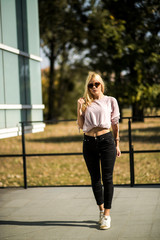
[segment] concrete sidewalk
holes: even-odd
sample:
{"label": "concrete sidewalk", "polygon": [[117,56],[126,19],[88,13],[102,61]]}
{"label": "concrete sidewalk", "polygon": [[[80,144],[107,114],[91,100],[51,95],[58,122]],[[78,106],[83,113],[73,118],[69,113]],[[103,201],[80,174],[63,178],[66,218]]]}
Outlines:
{"label": "concrete sidewalk", "polygon": [[99,214],[92,192],[91,187],[62,187],[30,188],[26,190],[21,188],[5,189],[0,189],[0,240],[52,240],[74,240],[78,239],[89,240],[101,240],[105,239],[112,240],[160,240],[160,186],[149,187],[143,186],[145,187],[136,187],[132,188],[128,187],[115,187],[114,195],[111,213],[112,221],[111,229],[107,230],[99,230],[99,227],[97,223]]}

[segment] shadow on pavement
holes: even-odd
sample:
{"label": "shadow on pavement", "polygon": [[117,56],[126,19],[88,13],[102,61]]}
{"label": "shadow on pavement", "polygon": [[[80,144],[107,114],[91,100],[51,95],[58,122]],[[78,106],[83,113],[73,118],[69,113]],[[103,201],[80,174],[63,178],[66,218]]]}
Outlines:
{"label": "shadow on pavement", "polygon": [[14,221],[4,220],[6,221],[1,220],[0,223],[0,225],[7,225],[24,226],[65,226],[82,227],[86,227],[99,229],[99,226],[97,222],[95,221],[89,221],[91,220],[85,221],[32,221]]}

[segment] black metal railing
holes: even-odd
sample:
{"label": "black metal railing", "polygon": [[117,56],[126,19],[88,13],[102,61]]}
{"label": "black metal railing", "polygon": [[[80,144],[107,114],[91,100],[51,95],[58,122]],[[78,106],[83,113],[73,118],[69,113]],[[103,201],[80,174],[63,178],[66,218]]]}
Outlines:
{"label": "black metal railing", "polygon": [[[55,121],[23,121],[25,122],[20,122],[22,131],[21,140],[22,138],[22,154],[2,154],[1,153],[0,158],[13,157],[22,157],[23,159],[23,170],[24,184],[24,188],[27,189],[27,174],[26,161],[26,157],[30,157],[52,156],[65,156],[78,155],[82,155],[82,152],[62,153],[36,153],[28,154],[26,153],[25,140],[25,125],[35,123],[41,123],[39,122],[48,123],[55,123]],[[132,142],[132,130],[131,125],[132,121],[132,117],[124,117],[120,119],[128,119],[128,137],[129,147],[129,151],[122,151],[122,154],[129,154],[130,168],[130,185],[132,188],[135,184],[135,180],[134,163],[134,154],[137,153],[156,153],[160,152],[160,149],[154,150],[138,150],[134,151],[134,148]],[[160,118],[160,116],[144,116],[144,118]],[[62,120],[56,121],[56,123],[66,121],[77,121],[74,119],[70,120]]]}

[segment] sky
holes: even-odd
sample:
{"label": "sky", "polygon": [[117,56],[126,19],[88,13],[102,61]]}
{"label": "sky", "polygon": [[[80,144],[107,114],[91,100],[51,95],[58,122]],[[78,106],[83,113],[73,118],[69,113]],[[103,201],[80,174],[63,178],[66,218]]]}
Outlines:
{"label": "sky", "polygon": [[[69,53],[68,58],[69,62],[72,64],[76,61],[84,58],[84,63],[86,65],[88,65],[89,61],[90,61],[89,58],[86,57],[85,59],[84,57],[87,52],[88,54],[88,50],[84,50],[83,52],[79,53],[79,54],[74,52],[74,49],[71,49]],[[49,60],[46,56],[43,50],[43,48],[40,48],[40,57],[42,58],[41,65],[41,69],[45,69],[45,68],[49,67],[50,63],[49,64]],[[55,66],[58,66],[58,64],[56,61]],[[44,49],[48,51],[47,48],[47,47]]]}
{"label": "sky", "polygon": [[45,55],[42,48],[40,48],[40,56],[42,59],[41,65],[41,69],[43,69],[49,66],[49,61],[47,57]]}

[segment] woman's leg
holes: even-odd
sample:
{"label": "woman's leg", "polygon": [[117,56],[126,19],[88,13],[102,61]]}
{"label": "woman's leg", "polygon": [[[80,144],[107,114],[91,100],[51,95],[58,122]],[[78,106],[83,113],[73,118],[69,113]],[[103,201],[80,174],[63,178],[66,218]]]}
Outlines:
{"label": "woman's leg", "polygon": [[100,204],[102,205],[99,205],[99,209],[100,211],[104,211],[104,204]]}
{"label": "woman's leg", "polygon": [[83,144],[83,154],[88,170],[90,174],[91,180],[92,188],[97,204],[99,207],[101,209],[103,205],[104,199],[103,201],[102,192],[101,176],[100,171],[100,162],[99,153],[97,147],[96,142],[94,138],[85,138]]}
{"label": "woman's leg", "polygon": [[110,216],[110,209],[106,209],[105,207],[104,212],[105,217],[106,216]]}
{"label": "woman's leg", "polygon": [[109,214],[110,216],[110,212],[112,201],[114,188],[113,187],[113,170],[116,157],[116,150],[113,138],[111,134],[107,136],[107,139],[99,144],[101,151],[101,158],[102,176],[104,188],[104,206],[105,210],[104,215],[108,216]]}

